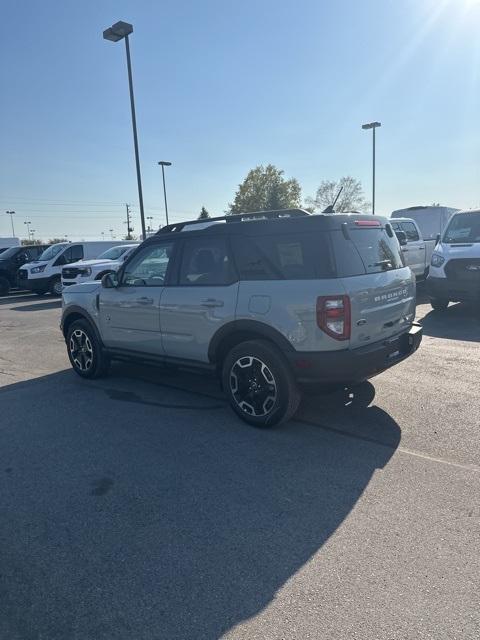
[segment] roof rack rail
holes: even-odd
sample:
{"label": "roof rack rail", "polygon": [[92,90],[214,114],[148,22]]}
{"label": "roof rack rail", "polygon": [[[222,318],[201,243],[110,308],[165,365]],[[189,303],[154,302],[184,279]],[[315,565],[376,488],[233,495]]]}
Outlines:
{"label": "roof rack rail", "polygon": [[288,209],[252,212],[237,214],[232,214],[224,216],[200,219],[169,224],[163,227],[158,231],[156,235],[160,234],[180,231],[186,226],[201,224],[207,224],[224,221],[228,224],[249,221],[258,221],[268,219],[277,219],[308,216],[310,215],[306,210],[299,209]]}

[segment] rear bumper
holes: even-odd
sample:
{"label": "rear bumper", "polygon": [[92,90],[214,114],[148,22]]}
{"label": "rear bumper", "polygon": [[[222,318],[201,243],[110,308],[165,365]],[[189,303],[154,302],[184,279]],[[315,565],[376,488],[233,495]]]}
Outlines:
{"label": "rear bumper", "polygon": [[404,332],[386,340],[355,349],[330,352],[306,352],[284,353],[292,367],[296,380],[300,384],[323,384],[354,383],[373,377],[407,358],[417,350],[421,342],[423,334],[421,324],[414,323],[409,331]]}
{"label": "rear bumper", "polygon": [[449,278],[437,278],[429,276],[426,283],[428,295],[432,298],[436,298],[448,300],[454,302],[478,302],[480,299],[480,278],[478,282],[465,280],[456,280]]}

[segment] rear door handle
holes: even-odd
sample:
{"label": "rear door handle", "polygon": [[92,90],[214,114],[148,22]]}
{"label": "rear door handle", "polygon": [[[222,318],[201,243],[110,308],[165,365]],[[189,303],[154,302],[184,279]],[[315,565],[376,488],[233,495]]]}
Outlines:
{"label": "rear door handle", "polygon": [[135,303],[142,305],[152,305],[154,302],[155,301],[151,298],[146,297],[143,297],[136,299]]}
{"label": "rear door handle", "polygon": [[223,307],[225,303],[221,300],[219,300],[211,298],[208,298],[206,299],[201,300],[201,304],[202,306],[211,308],[214,307]]}
{"label": "rear door handle", "polygon": [[419,250],[425,250],[425,247],[421,246],[420,248],[419,246]]}

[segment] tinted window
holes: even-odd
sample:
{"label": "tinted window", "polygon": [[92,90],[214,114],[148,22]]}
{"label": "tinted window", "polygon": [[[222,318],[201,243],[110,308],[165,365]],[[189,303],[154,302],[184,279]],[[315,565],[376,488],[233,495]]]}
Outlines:
{"label": "tinted window", "polygon": [[416,226],[411,222],[402,222],[401,225],[401,230],[405,232],[407,237],[407,240],[412,242],[413,241],[418,241],[419,239],[419,234],[418,234]]}
{"label": "tinted window", "polygon": [[8,259],[14,257],[20,249],[19,247],[12,247],[1,252],[2,256],[2,259]]}
{"label": "tinted window", "polygon": [[82,245],[75,245],[68,248],[64,253],[59,259],[61,259],[59,264],[67,264],[75,262],[82,260],[83,256],[83,249]]}
{"label": "tinted window", "polygon": [[279,234],[256,237],[236,236],[232,239],[237,267],[242,280],[303,279],[328,278],[334,276],[334,267],[327,233],[318,232],[313,235],[301,234]]}
{"label": "tinted window", "polygon": [[164,286],[166,279],[167,271],[173,251],[173,242],[169,242],[161,245],[153,245],[146,247],[136,255],[126,265],[122,280],[122,285],[127,286]]}
{"label": "tinted window", "polygon": [[452,218],[445,233],[444,242],[451,243],[473,243],[480,242],[480,214],[468,213],[454,215]]}
{"label": "tinted window", "polygon": [[349,229],[349,235],[363,263],[364,267],[366,273],[374,273],[392,269],[398,269],[404,266],[402,253],[395,237],[391,239],[383,228],[364,228],[362,229]]}
{"label": "tinted window", "polygon": [[179,284],[184,285],[220,285],[230,284],[234,279],[231,266],[231,262],[229,257],[226,238],[222,237],[207,237],[205,238],[193,238],[185,241],[183,251],[180,273]]}

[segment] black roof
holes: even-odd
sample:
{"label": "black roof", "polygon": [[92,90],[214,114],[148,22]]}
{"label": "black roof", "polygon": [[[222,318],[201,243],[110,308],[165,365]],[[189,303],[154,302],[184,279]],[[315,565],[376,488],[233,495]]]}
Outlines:
{"label": "black roof", "polygon": [[[330,214],[311,214],[300,208],[270,211],[262,211],[243,214],[235,214],[205,219],[185,221],[168,225],[159,230],[155,235],[148,238],[147,242],[158,240],[171,234],[175,235],[185,229],[189,233],[202,234],[207,230],[209,234],[222,235],[261,235],[274,232],[286,232],[290,233],[302,231],[341,230],[343,222],[350,226],[356,221],[363,220],[377,220],[383,225],[388,221],[385,217],[354,213]],[[194,228],[198,225],[198,229]]]}

